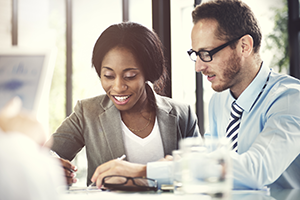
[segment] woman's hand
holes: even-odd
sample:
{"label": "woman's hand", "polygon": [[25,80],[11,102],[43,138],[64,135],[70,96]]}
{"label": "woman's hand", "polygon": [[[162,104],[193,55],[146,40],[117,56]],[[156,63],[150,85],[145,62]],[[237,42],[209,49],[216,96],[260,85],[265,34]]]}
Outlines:
{"label": "woman's hand", "polygon": [[112,175],[120,175],[132,177],[146,177],[146,165],[141,164],[131,163],[126,161],[115,159],[110,161],[109,161],[97,167],[91,179],[91,180],[94,184],[96,182],[97,187],[100,188],[102,187],[102,180],[105,176]]}
{"label": "woman's hand", "polygon": [[69,186],[72,185],[72,184],[77,182],[76,175],[75,171],[76,172],[78,170],[76,166],[74,165],[68,160],[61,158],[59,158],[61,162],[62,166],[64,169],[64,171],[67,183]]}

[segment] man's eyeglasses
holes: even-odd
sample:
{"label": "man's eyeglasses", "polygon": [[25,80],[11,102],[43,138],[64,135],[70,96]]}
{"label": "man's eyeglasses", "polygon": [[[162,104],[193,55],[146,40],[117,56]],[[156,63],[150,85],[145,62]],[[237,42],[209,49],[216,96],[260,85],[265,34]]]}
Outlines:
{"label": "man's eyeglasses", "polygon": [[132,191],[156,191],[158,190],[157,181],[153,179],[146,178],[140,177],[129,177],[117,175],[112,175],[110,176],[105,176],[102,181],[102,185],[106,188],[112,190]]}
{"label": "man's eyeglasses", "polygon": [[208,62],[212,61],[212,57],[213,55],[229,45],[240,39],[242,36],[238,38],[237,38],[226,43],[213,49],[210,51],[204,50],[200,50],[197,52],[192,49],[191,49],[188,51],[187,52],[189,56],[192,61],[196,62],[197,57],[198,55],[203,62]]}

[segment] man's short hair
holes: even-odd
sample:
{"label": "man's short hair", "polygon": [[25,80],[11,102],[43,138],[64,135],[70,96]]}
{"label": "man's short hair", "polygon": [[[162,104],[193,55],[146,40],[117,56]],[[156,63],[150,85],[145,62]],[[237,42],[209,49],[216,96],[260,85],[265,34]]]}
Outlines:
{"label": "man's short hair", "polygon": [[261,44],[262,35],[257,20],[249,6],[243,2],[239,0],[214,0],[198,5],[192,13],[193,21],[195,25],[199,20],[206,19],[210,19],[218,21],[218,27],[215,36],[220,39],[229,41],[240,37],[244,35],[248,34],[252,36],[254,42],[253,47],[255,54],[259,51]]}

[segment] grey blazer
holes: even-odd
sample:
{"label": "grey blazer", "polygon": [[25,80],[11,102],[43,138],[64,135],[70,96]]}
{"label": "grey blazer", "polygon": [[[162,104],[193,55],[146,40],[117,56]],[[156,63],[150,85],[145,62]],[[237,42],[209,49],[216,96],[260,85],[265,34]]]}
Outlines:
{"label": "grey blazer", "polygon": [[[53,135],[53,145],[51,149],[59,154],[64,159],[72,160],[81,149],[85,146],[88,163],[88,175],[87,183],[90,184],[90,179],[98,166],[108,161],[119,157],[125,153],[125,151],[121,129],[121,118],[119,110],[114,105],[107,95],[102,95],[78,101],[74,109],[74,111],[69,117],[65,119],[61,125]],[[195,114],[188,105],[180,104],[169,98],[155,95],[157,106],[157,119],[162,139],[164,151],[164,155],[171,155],[173,149],[178,149],[178,143],[181,138],[196,136],[200,136],[197,123],[197,118]]]}

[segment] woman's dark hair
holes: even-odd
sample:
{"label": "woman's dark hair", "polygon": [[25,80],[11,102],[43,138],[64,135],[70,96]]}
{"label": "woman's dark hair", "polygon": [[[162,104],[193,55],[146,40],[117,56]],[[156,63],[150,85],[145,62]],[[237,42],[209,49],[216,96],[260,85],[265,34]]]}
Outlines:
{"label": "woman's dark hair", "polygon": [[99,77],[101,77],[101,68],[102,62],[106,54],[111,50],[116,47],[124,48],[130,51],[134,56],[140,65],[146,81],[153,83],[153,87],[155,92],[161,95],[165,95],[164,89],[165,83],[168,77],[166,68],[165,63],[166,65],[163,50],[163,46],[157,35],[152,31],[145,27],[137,23],[129,22],[125,22],[121,23],[112,25],[105,30],[100,36],[96,42],[93,50],[92,61],[93,66],[94,66]]}
{"label": "woman's dark hair", "polygon": [[261,44],[262,35],[257,21],[253,13],[248,5],[239,0],[214,0],[201,4],[195,8],[193,12],[192,11],[193,23],[196,24],[199,20],[206,19],[215,19],[218,23],[218,28],[215,34],[220,39],[233,40],[242,36],[248,34],[252,36],[254,42],[253,46],[255,54],[259,51]]}

